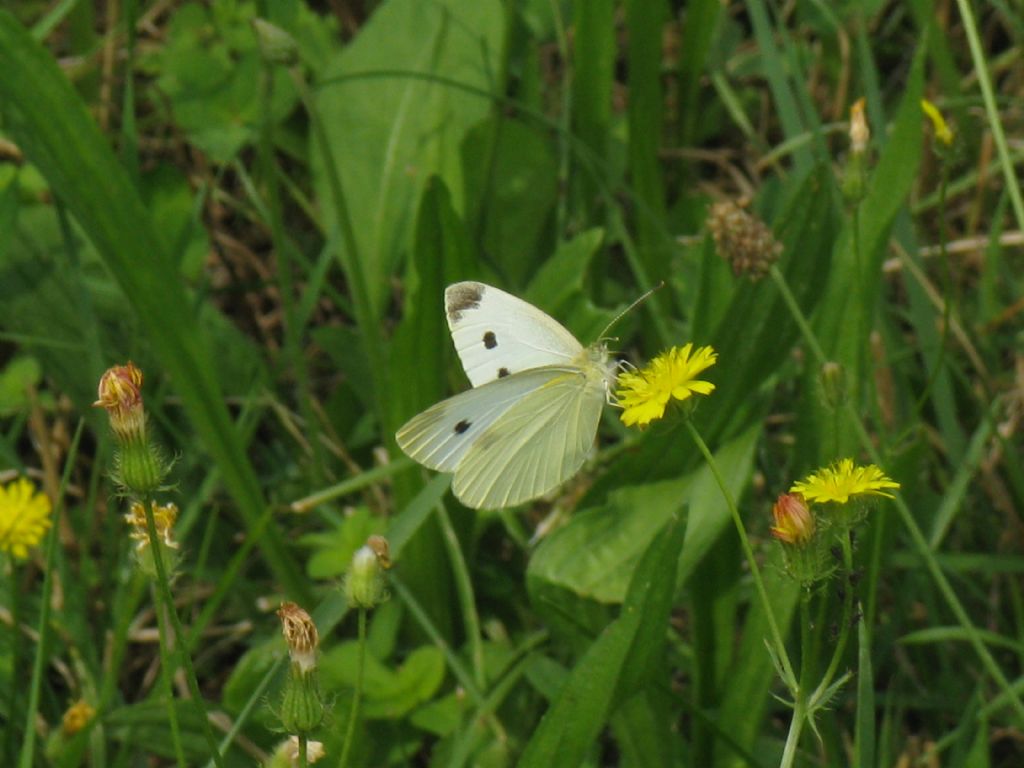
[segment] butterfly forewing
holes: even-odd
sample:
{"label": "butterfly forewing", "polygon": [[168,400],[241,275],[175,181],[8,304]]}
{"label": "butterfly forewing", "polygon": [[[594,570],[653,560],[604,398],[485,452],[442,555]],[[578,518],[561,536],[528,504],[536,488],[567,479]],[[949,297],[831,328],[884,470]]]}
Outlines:
{"label": "butterfly forewing", "polygon": [[572,334],[550,316],[528,303],[499,289],[477,282],[460,282],[449,286],[445,293],[446,315],[456,349],[468,378],[474,387],[527,370],[547,366],[568,365],[577,359],[584,350]]}
{"label": "butterfly forewing", "polygon": [[575,474],[592,450],[605,396],[604,379],[593,370],[550,367],[535,372],[549,377],[544,385],[531,391],[502,414],[499,422],[490,426],[477,436],[456,469],[453,487],[456,496],[467,506],[486,509],[512,506],[544,494]]}

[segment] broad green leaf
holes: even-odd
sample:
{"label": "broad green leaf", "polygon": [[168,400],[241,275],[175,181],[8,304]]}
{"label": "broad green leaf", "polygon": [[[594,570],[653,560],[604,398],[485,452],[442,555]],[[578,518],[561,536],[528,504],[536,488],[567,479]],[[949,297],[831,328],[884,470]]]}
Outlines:
{"label": "broad green leaf", "polygon": [[[369,719],[395,719],[403,717],[421,704],[431,699],[439,688],[445,673],[444,657],[440,650],[432,646],[421,646],[410,653],[397,669],[392,669],[384,663],[367,654],[365,658],[363,715]],[[352,640],[335,647],[324,653],[319,666],[324,686],[330,690],[354,687],[357,675],[358,643]]]}

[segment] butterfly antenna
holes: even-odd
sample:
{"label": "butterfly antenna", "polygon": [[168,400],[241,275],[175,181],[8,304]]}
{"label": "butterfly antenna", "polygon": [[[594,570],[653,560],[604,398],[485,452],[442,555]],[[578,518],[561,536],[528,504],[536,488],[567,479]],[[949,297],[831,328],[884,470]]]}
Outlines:
{"label": "butterfly antenna", "polygon": [[664,287],[664,281],[660,281],[657,285],[647,291],[635,300],[615,317],[603,330],[599,336],[599,340],[609,339],[606,334],[613,327],[626,315],[645,301],[658,290]]}

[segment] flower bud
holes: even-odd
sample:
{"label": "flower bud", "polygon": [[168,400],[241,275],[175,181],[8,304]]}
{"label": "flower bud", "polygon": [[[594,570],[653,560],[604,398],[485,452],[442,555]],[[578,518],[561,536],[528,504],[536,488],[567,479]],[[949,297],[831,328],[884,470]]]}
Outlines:
{"label": "flower bud", "polygon": [[299,665],[304,672],[309,670],[316,666],[316,654],[319,642],[317,628],[308,613],[296,604],[292,602],[284,602],[276,612],[282,623],[282,631],[287,643],[292,662]]}
{"label": "flower bud", "polygon": [[143,374],[130,360],[126,365],[113,367],[107,370],[100,379],[98,390],[98,398],[92,406],[104,408],[108,413],[112,430],[121,442],[145,439],[145,417],[141,392],[143,381]]}
{"label": "flower bud", "polygon": [[819,379],[825,401],[831,409],[837,410],[846,402],[847,394],[845,369],[841,364],[833,361],[828,361],[822,365],[819,374]]}
{"label": "flower bud", "polygon": [[365,609],[371,609],[387,598],[383,570],[391,567],[389,544],[384,537],[375,535],[369,537],[366,544],[355,552],[344,582],[345,593],[350,607]]}
{"label": "flower bud", "polygon": [[850,111],[850,125],[849,134],[851,145],[844,170],[841,188],[844,198],[849,204],[855,204],[862,200],[866,193],[867,177],[867,149],[870,138],[870,130],[867,123],[864,110],[865,103],[862,97],[852,105]]}
{"label": "flower bud", "polygon": [[855,102],[851,107],[850,112],[850,123],[849,134],[851,145],[851,151],[855,154],[862,154],[866,151],[870,137],[870,130],[865,115],[865,99],[862,97]]}
{"label": "flower bud", "polygon": [[62,718],[61,731],[65,737],[70,737],[82,730],[95,716],[95,708],[83,699],[80,699],[70,706],[65,712]]}
{"label": "flower bud", "polygon": [[159,488],[170,467],[163,459],[158,449],[148,441],[146,434],[146,418],[141,391],[144,374],[130,362],[125,365],[111,367],[101,378],[98,389],[98,400],[92,405],[104,408],[108,413],[110,424],[118,443],[118,450],[115,461],[115,477],[119,485],[139,495],[145,495]]}
{"label": "flower bud", "polygon": [[295,39],[285,30],[261,18],[254,18],[251,23],[256,36],[260,51],[265,60],[270,63],[290,66],[296,63],[298,59],[298,49]]}
{"label": "flower bud", "polygon": [[791,493],[780,495],[772,509],[775,524],[771,529],[771,533],[782,545],[788,573],[803,585],[808,586],[819,580],[827,577],[833,570],[824,557],[827,537],[819,534],[819,529],[814,515],[801,495]]}
{"label": "flower bud", "polygon": [[778,498],[772,510],[775,525],[770,529],[773,536],[786,544],[800,546],[807,544],[813,537],[815,533],[815,523],[814,518],[800,494],[782,494]]}
{"label": "flower bud", "polygon": [[280,608],[277,613],[282,623],[282,630],[288,646],[291,662],[288,679],[285,685],[279,717],[285,730],[292,734],[307,733],[319,726],[324,716],[324,705],[319,692],[316,662],[316,654],[318,646],[318,635],[315,625],[307,612],[294,603],[286,602]]}

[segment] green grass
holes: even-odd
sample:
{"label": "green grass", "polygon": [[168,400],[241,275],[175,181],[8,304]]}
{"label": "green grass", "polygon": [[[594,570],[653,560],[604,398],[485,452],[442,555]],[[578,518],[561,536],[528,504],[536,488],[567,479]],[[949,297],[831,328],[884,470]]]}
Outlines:
{"label": "green grass", "polygon": [[[0,550],[0,764],[13,766],[264,765],[278,742],[289,663],[275,608],[288,599],[308,609],[320,633],[319,682],[328,717],[307,736],[326,745],[325,765],[846,766],[1021,764],[1024,480],[1020,438],[1021,203],[1019,129],[1021,27],[1011,4],[853,3],[484,2],[284,4],[216,1],[158,10],[124,2],[116,19],[96,3],[14,4],[0,18],[0,484],[25,473],[54,500],[53,527],[22,561]],[[663,286],[613,328],[614,355],[639,367],[669,345],[713,345],[720,358],[704,375],[717,387],[690,412],[673,411],[646,430],[626,429],[607,407],[593,460],[549,498],[495,513],[466,510],[449,492],[449,481],[404,458],[392,435],[412,415],[467,386],[444,321],[444,286],[479,279],[531,301],[587,342],[648,288]],[[131,359],[143,370],[148,433],[174,462],[158,500],[179,505],[173,610],[136,564],[113,468],[118,447],[93,399],[104,369]],[[844,457],[878,465],[902,486],[823,556],[833,574],[808,591],[791,578],[783,546],[769,534],[773,501],[811,471]],[[759,282],[733,274],[708,230],[710,205],[738,199],[769,227],[782,255]],[[365,613],[347,605],[341,585],[354,553],[374,533],[391,541],[386,601]],[[850,195],[849,108],[862,95],[871,132],[858,194]],[[955,130],[951,147],[937,141],[919,101],[932,100]],[[62,733],[61,717],[79,699],[96,711],[85,730]],[[839,365],[841,397],[823,377],[824,364]]]}

